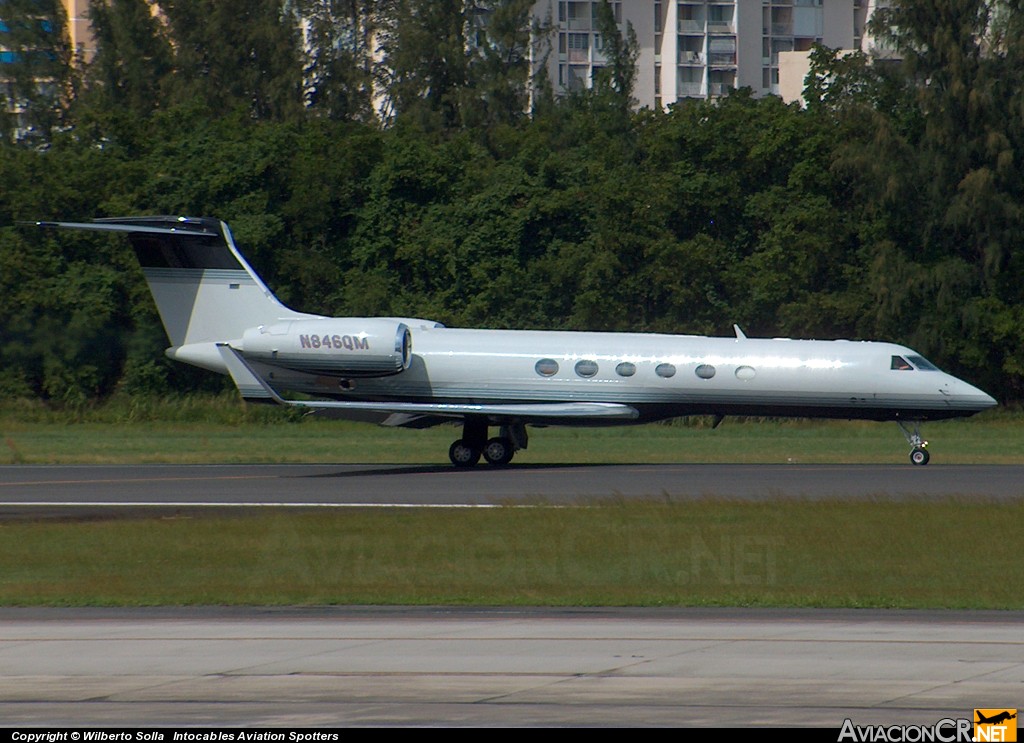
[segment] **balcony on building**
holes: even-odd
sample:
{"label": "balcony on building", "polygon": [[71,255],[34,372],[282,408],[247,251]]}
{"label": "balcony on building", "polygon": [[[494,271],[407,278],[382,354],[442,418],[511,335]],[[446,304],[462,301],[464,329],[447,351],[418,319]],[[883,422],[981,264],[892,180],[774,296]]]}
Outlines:
{"label": "balcony on building", "polygon": [[579,1],[559,2],[559,23],[570,30],[590,30],[592,26],[592,11],[590,2]]}
{"label": "balcony on building", "polygon": [[727,5],[708,5],[707,30],[709,34],[717,34],[726,33],[731,34],[735,33],[734,12],[736,8],[731,3]]}
{"label": "balcony on building", "polygon": [[680,64],[703,64],[705,39],[703,36],[680,36],[677,41],[678,55],[678,60]]}
{"label": "balcony on building", "polygon": [[677,8],[677,18],[678,32],[681,34],[689,33],[694,34],[704,34],[705,30],[705,10],[703,4],[697,4],[681,2]]}
{"label": "balcony on building", "polygon": [[689,97],[703,97],[704,69],[699,67],[690,67],[684,66],[677,69],[676,91],[678,97],[684,98]]}

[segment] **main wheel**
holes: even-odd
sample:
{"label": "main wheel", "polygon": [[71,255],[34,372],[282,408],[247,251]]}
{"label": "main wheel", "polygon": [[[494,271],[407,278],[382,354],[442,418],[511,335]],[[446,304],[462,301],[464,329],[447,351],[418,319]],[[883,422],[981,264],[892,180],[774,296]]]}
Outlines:
{"label": "main wheel", "polygon": [[924,448],[914,448],[910,454],[910,459],[913,464],[922,466],[928,464],[930,457],[929,453]]}
{"label": "main wheel", "polygon": [[454,442],[449,449],[449,456],[452,463],[457,467],[466,468],[475,466],[479,461],[481,454],[480,450],[466,442],[463,438]]}
{"label": "main wheel", "polygon": [[498,437],[488,440],[483,451],[484,458],[492,465],[506,465],[511,461],[514,455],[515,451],[514,445],[510,439],[502,437]]}

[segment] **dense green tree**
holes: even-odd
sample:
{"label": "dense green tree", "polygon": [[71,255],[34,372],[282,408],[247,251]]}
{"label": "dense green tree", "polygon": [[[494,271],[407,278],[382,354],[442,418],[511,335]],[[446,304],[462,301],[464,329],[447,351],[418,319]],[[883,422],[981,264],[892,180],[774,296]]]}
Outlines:
{"label": "dense green tree", "polygon": [[619,30],[613,10],[608,0],[601,0],[596,7],[596,25],[601,41],[601,54],[606,58],[606,64],[596,72],[594,83],[597,93],[610,94],[621,110],[628,111],[636,104],[632,96],[635,83],[639,48],[636,35],[631,23],[627,21],[624,30]]}
{"label": "dense green tree", "polygon": [[370,175],[382,159],[384,146],[380,130],[376,127],[359,123],[331,121],[317,118],[307,122],[298,132],[294,151],[290,152],[279,214],[285,226],[288,237],[274,248],[275,257],[288,284],[280,295],[300,309],[339,315],[354,314],[345,292],[344,274],[352,265],[351,253],[353,236],[363,218],[370,189]]}
{"label": "dense green tree", "polygon": [[95,105],[101,108],[122,111],[127,110],[133,114],[143,116],[166,104],[164,87],[172,70],[172,48],[165,36],[162,25],[153,14],[148,0],[91,0],[89,8],[90,26],[96,40],[97,52],[87,67],[86,82],[91,92],[96,98]]}
{"label": "dense green tree", "polygon": [[[465,326],[729,333],[735,321],[751,334],[902,340],[1006,398],[1024,395],[1024,300],[1019,153],[1024,150],[1024,22],[1015,2],[905,0],[893,4],[894,44],[906,56],[905,66],[817,50],[805,108],[739,91],[719,101],[682,101],[667,111],[635,111],[630,100],[635,43],[602,4],[602,51],[607,61],[590,89],[562,97],[539,95],[529,107],[527,3],[330,2],[166,3],[168,25],[154,25],[141,0],[117,0],[97,7],[100,49],[75,106],[45,108],[65,118],[49,126],[45,149],[0,144],[0,308],[1,391],[75,403],[122,388],[137,394],[195,384],[199,376],[161,358],[165,340],[140,273],[124,240],[90,234],[45,232],[12,225],[18,220],[166,213],[226,218],[244,252],[283,300],[300,310],[419,316]],[[372,83],[395,104],[384,128],[372,113],[368,32],[373,30],[396,77]]]}
{"label": "dense green tree", "polygon": [[397,0],[394,12],[382,31],[381,46],[384,56],[382,88],[386,96],[385,117],[418,118],[420,123],[432,128],[452,129],[461,125],[460,92],[467,84],[469,51],[467,45],[468,20],[466,3],[461,0]]}
{"label": "dense green tree", "polygon": [[546,33],[541,24],[532,22],[532,3],[527,0],[395,0],[392,9],[383,19],[380,37],[383,61],[378,82],[384,101],[383,107],[386,120],[406,119],[432,130],[450,130],[517,122],[529,109],[531,64],[534,42]]}
{"label": "dense green tree", "polygon": [[483,127],[520,122],[527,113],[531,91],[531,60],[543,46],[547,32],[542,22],[532,20],[533,1],[529,0],[493,0],[473,3],[473,13],[468,20],[470,27],[470,53],[467,84],[463,104],[463,122],[470,127]]}
{"label": "dense green tree", "polygon": [[1006,373],[1022,367],[1021,339],[1006,335],[1021,304],[1021,257],[1013,248],[1024,236],[1023,186],[1018,159],[1024,145],[1021,41],[1021,9],[1017,0],[900,0],[874,17],[875,31],[899,53],[908,106],[874,106],[871,115],[860,115],[863,129],[846,148],[845,165],[862,165],[866,216],[865,247],[877,309],[874,331],[903,339],[995,390],[1008,390]]}
{"label": "dense green tree", "polygon": [[239,107],[255,119],[286,120],[296,118],[303,111],[301,48],[298,18],[286,10],[284,0],[162,0],[160,6],[166,18],[175,54],[175,72],[171,89],[176,101],[199,100],[214,117]]}
{"label": "dense green tree", "polygon": [[393,9],[393,0],[298,0],[293,7],[302,27],[304,56],[303,81],[304,100],[311,112],[334,119],[365,121],[374,121],[374,81],[376,74],[375,39],[385,20]]}
{"label": "dense green tree", "polygon": [[4,140],[34,146],[44,145],[50,141],[55,131],[67,125],[66,111],[78,85],[73,65],[74,57],[66,31],[67,20],[63,5],[59,0],[5,0],[0,8],[0,65],[3,82],[0,86],[0,135]]}

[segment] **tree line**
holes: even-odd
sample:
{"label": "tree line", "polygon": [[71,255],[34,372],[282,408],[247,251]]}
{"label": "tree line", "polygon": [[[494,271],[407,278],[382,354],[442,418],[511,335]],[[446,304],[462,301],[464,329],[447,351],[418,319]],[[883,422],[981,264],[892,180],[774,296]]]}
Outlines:
{"label": "tree line", "polygon": [[0,44],[11,51],[0,150],[0,394],[74,403],[101,398],[121,389],[135,395],[219,385],[221,381],[163,360],[164,334],[129,246],[115,237],[30,230],[17,222],[161,213],[217,216],[230,223],[238,244],[282,300],[298,309],[337,315],[424,316],[455,326],[727,334],[737,322],[748,335],[894,340],[908,345],[1008,402],[1024,394],[1024,288],[1021,252],[1024,130],[1024,16],[1017,0],[902,0],[875,19],[900,63],[816,49],[804,107],[740,90],[716,101],[683,100],[665,111],[635,110],[631,95],[636,40],[601,13],[610,61],[589,89],[556,97],[547,81],[528,74],[544,31],[530,16],[530,2],[197,0],[161,3],[162,20],[141,0],[96,1],[90,10],[99,48],[90,64],[77,63],[64,41],[60,2],[7,0]]}

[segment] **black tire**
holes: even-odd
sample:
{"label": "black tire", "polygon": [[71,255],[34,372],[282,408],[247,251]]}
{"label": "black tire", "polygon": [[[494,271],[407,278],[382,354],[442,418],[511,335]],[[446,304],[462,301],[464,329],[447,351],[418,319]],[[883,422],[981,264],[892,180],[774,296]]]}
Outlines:
{"label": "black tire", "polygon": [[451,461],[456,467],[463,468],[469,468],[475,466],[479,461],[481,455],[481,451],[467,442],[463,439],[459,439],[452,444],[449,450],[449,457]]}
{"label": "black tire", "polygon": [[506,465],[511,462],[515,452],[514,445],[510,439],[502,437],[498,437],[488,440],[483,451],[483,456],[490,464],[499,466]]}
{"label": "black tire", "polygon": [[929,453],[924,448],[914,448],[910,454],[910,459],[912,464],[922,466],[927,465],[930,459]]}

